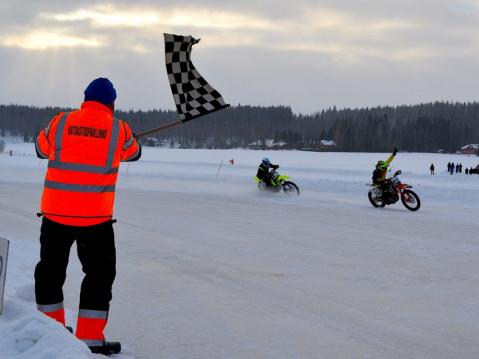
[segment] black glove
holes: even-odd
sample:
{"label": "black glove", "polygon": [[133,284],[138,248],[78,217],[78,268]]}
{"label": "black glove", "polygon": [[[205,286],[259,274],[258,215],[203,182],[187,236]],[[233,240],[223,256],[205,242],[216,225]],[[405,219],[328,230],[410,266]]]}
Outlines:
{"label": "black glove", "polygon": [[398,151],[397,147],[394,147],[393,151],[392,155],[393,153],[393,156],[397,156],[396,155]]}
{"label": "black glove", "polygon": [[271,167],[274,171],[275,170],[279,168],[279,165],[271,165]]}

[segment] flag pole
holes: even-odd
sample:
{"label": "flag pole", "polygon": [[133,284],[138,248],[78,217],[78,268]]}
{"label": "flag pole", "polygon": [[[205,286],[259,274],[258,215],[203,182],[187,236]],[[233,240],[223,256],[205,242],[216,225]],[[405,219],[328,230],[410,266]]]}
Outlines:
{"label": "flag pole", "polygon": [[135,134],[136,137],[142,137],[152,133],[158,132],[190,121],[201,116],[210,114],[217,111],[221,110],[230,106],[230,104],[225,104],[221,106],[210,111],[209,112],[208,114],[202,114],[197,116],[189,117],[190,118],[175,121],[162,126],[145,131],[138,134]]}
{"label": "flag pole", "polygon": [[221,169],[221,168],[223,164],[223,159],[222,159],[217,172],[216,177],[217,178]]}
{"label": "flag pole", "polygon": [[177,120],[177,121],[155,128],[142,132],[136,135],[137,138],[141,137],[157,132],[176,126],[183,123],[185,121],[181,120]]}

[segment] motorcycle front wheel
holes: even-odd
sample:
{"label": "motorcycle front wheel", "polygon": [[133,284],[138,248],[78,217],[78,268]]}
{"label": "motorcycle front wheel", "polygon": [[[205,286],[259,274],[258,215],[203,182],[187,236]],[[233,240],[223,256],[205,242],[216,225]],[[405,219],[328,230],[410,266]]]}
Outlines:
{"label": "motorcycle front wheel", "polygon": [[282,186],[284,193],[288,194],[292,194],[296,193],[299,197],[300,193],[300,190],[298,186],[294,183],[290,181],[286,181],[284,182],[283,182]]}
{"label": "motorcycle front wheel", "polygon": [[418,195],[414,192],[410,190],[403,190],[401,194],[401,200],[403,204],[408,210],[413,211],[417,211],[420,207],[421,204]]}

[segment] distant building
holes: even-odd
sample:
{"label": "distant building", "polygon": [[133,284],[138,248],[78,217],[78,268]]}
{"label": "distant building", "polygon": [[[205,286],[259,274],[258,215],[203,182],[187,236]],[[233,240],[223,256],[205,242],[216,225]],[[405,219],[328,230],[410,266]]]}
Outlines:
{"label": "distant building", "polygon": [[320,140],[320,149],[321,149],[325,151],[331,151],[335,149],[337,145],[334,140]]}
{"label": "distant building", "polygon": [[469,144],[467,145],[462,147],[461,149],[461,153],[469,155],[479,155],[479,144]]}
{"label": "distant building", "polygon": [[271,149],[274,143],[274,140],[272,139],[267,139],[263,140],[258,140],[254,142],[248,144],[248,148],[250,149],[257,150],[262,150]]}
{"label": "distant building", "polygon": [[277,141],[279,142],[274,142],[270,145],[266,147],[269,149],[274,150],[279,150],[286,149],[287,147],[287,143],[282,141]]}
{"label": "distant building", "polygon": [[314,147],[308,147],[300,148],[300,150],[305,151],[321,152],[334,151],[336,150],[337,144],[332,140],[320,140],[318,145]]}

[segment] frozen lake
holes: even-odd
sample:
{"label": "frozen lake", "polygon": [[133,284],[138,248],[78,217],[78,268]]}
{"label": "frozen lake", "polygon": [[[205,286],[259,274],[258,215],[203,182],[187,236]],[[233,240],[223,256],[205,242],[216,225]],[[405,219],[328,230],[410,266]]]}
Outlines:
{"label": "frozen lake", "polygon": [[[465,167],[477,166],[479,158],[453,155],[399,153],[392,167],[403,170],[401,180],[414,186],[422,201],[422,208],[416,213],[409,212],[400,204],[377,210],[369,204],[366,195],[374,164],[388,154],[352,153],[316,153],[293,151],[268,152],[235,150],[171,150],[146,148],[141,162],[122,165],[116,200],[118,268],[107,336],[124,344],[126,353],[118,357],[155,358],[262,358],[477,358],[479,327],[479,237],[477,233],[477,217],[479,213],[479,175],[446,174],[447,161],[462,162]],[[32,144],[11,145],[16,156],[0,155],[0,235],[12,240],[6,308],[13,313],[17,301],[33,308],[32,297],[33,270],[38,257],[40,220],[34,215],[38,210],[46,162],[34,158]],[[266,155],[279,164],[281,173],[288,174],[303,189],[300,197],[259,193],[252,178],[260,161]],[[65,291],[69,317],[73,323],[82,272],[73,249]],[[14,323],[14,314],[0,321],[0,332]],[[431,162],[436,166],[436,177],[428,174]],[[221,161],[225,164],[216,175]]]}

